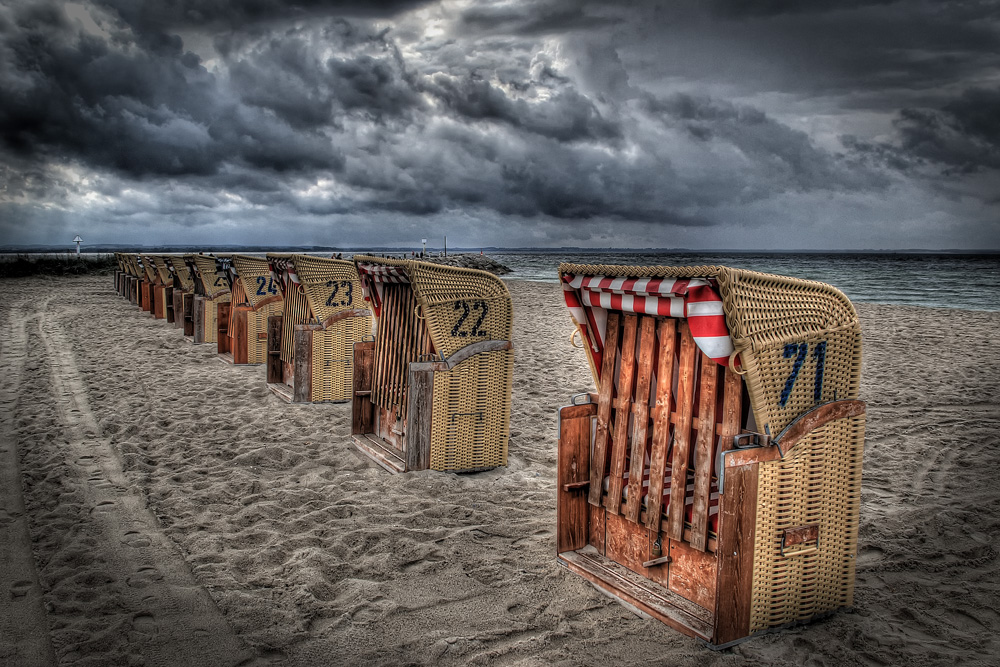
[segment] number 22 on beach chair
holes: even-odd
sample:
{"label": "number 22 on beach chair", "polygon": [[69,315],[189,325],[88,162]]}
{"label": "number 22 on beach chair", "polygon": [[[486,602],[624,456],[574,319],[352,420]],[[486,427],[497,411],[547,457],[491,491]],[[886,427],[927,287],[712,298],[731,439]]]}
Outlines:
{"label": "number 22 on beach chair", "polygon": [[861,362],[861,334],[855,310],[842,292],[821,283],[715,266],[685,267],[597,266],[564,264],[558,269],[564,294],[596,383],[597,393],[581,395],[560,411],[557,505],[557,550],[559,562],[611,595],[684,633],[720,648],[759,632],[852,606],[866,408],[858,398]]}
{"label": "number 22 on beach chair", "polygon": [[466,473],[507,464],[513,361],[512,330],[513,316],[510,296],[503,282],[488,272],[417,261],[354,256],[365,298],[371,304],[377,320],[375,339],[355,344],[356,369],[351,430],[357,447],[383,467],[394,473],[428,469]]}

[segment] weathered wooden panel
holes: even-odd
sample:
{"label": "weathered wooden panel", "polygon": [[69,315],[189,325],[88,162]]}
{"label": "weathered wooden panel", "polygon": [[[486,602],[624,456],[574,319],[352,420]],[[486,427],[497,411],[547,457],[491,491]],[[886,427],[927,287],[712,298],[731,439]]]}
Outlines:
{"label": "weathered wooden panel", "polygon": [[313,329],[297,324],[294,328],[293,341],[294,374],[293,385],[293,402],[311,402],[312,375],[312,343]]}
{"label": "weathered wooden panel", "polygon": [[646,526],[653,531],[659,530],[662,507],[663,483],[668,460],[668,449],[671,433],[672,393],[672,381],[676,343],[676,319],[666,319],[659,322],[658,329],[659,349],[655,406],[653,416],[653,433],[650,458],[650,483],[647,498]]}
{"label": "weathered wooden panel", "polygon": [[669,540],[669,553],[671,558],[668,587],[672,591],[708,610],[714,610],[718,579],[718,561],[715,555],[692,547],[683,542]]}
{"label": "weathered wooden panel", "polygon": [[646,316],[640,321],[639,354],[635,396],[633,405],[634,419],[630,463],[626,517],[633,521],[638,521],[641,508],[642,480],[646,454],[646,445],[649,422],[649,394],[652,382],[655,344],[656,340],[655,321],[653,317]]}
{"label": "weathered wooden panel", "polygon": [[588,501],[595,505],[600,505],[604,478],[607,462],[611,407],[614,389],[615,350],[617,349],[619,334],[619,316],[617,312],[609,312],[607,319],[607,331],[605,341],[605,352],[602,364],[601,380],[598,395],[598,408],[595,441],[594,445]]}
{"label": "weathered wooden panel", "polygon": [[239,306],[234,308],[232,315],[234,320],[233,325],[234,336],[231,340],[233,359],[235,364],[248,364],[250,346],[248,326],[248,319],[251,315],[250,308]]}
{"label": "weathered wooden panel", "polygon": [[681,321],[680,326],[681,335],[677,395],[677,419],[675,423],[671,478],[671,488],[668,512],[668,537],[677,540],[683,540],[686,486],[690,454],[690,441],[695,382],[695,367],[697,350],[686,321]]}
{"label": "weathered wooden panel", "polygon": [[606,556],[635,572],[644,576],[648,576],[648,570],[641,565],[650,559],[649,548],[649,531],[645,527],[630,521],[619,515],[613,514],[609,511],[606,516]]}
{"label": "weathered wooden panel", "polygon": [[718,548],[719,572],[716,607],[717,626],[713,643],[722,644],[745,636],[749,633],[753,576],[758,468],[757,463],[743,466],[726,468],[725,491],[721,499]]}
{"label": "weathered wooden panel", "polygon": [[605,500],[605,506],[612,514],[618,514],[620,509],[626,458],[628,451],[628,433],[631,419],[632,395],[635,377],[635,357],[637,326],[637,315],[629,314],[624,317],[624,326],[622,338],[617,407],[613,432],[609,487],[608,494]]}
{"label": "weathered wooden panel", "polygon": [[232,303],[221,302],[215,305],[217,306],[216,331],[217,353],[222,354],[233,353],[231,342],[229,335],[229,325],[232,309]]}
{"label": "weathered wooden panel", "polygon": [[592,417],[596,412],[596,406],[592,404],[569,406],[560,409],[560,427],[557,468],[557,552],[580,549],[588,543],[589,507],[587,500],[587,488],[578,484],[584,482],[589,486],[590,441]]}
{"label": "weathered wooden panel", "polygon": [[282,363],[280,358],[282,335],[282,327],[283,317],[280,315],[268,316],[266,376],[266,383],[280,383],[282,380]]}
{"label": "weathered wooden panel", "polygon": [[408,405],[406,413],[407,423],[404,446],[404,459],[406,463],[406,470],[424,470],[430,466],[430,454],[434,377],[433,371],[413,371],[411,365],[408,375]]}
{"label": "weathered wooden panel", "polygon": [[371,398],[372,377],[374,358],[374,341],[354,343],[354,364],[352,402],[352,434],[368,434],[374,431],[374,410]]}
{"label": "weathered wooden panel", "polygon": [[698,416],[698,426],[694,457],[694,485],[690,543],[696,550],[705,551],[708,533],[711,477],[713,473],[713,453],[716,443],[716,415],[718,364],[701,354],[701,380]]}

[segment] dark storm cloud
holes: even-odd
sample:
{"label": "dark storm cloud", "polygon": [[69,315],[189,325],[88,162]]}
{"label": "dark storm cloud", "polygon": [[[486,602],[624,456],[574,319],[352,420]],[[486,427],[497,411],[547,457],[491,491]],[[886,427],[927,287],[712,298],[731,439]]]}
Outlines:
{"label": "dark storm cloud", "polygon": [[76,159],[89,165],[108,167],[133,176],[161,175],[172,176],[215,174],[226,162],[243,162],[258,167],[280,170],[335,169],[342,165],[342,157],[322,133],[294,128],[285,119],[237,104],[192,53],[143,50],[133,44],[113,45],[101,38],[76,30],[54,6],[27,6],[15,15],[13,24],[0,28],[7,64],[0,72],[0,82],[6,93],[0,105],[0,136],[5,147],[23,156]]}
{"label": "dark storm cloud", "polygon": [[[59,221],[59,215],[30,210],[29,200],[70,210],[82,201],[99,215],[148,225],[161,218],[189,230],[242,220],[330,221],[359,215],[382,238],[403,221],[457,217],[493,220],[498,238],[605,239],[600,226],[611,220],[637,238],[661,229],[698,233],[777,218],[798,228],[835,198],[851,211],[922,187],[925,179],[977,174],[973,197],[989,189],[981,182],[1000,168],[997,150],[999,95],[992,86],[964,81],[994,81],[1000,61],[995,3],[970,3],[946,9],[926,2],[750,3],[606,3],[553,0],[549,2],[300,2],[215,0],[95,0],[82,6],[16,1],[0,9],[0,198],[17,218]],[[877,129],[842,121],[854,111]]]}
{"label": "dark storm cloud", "polygon": [[158,32],[190,26],[233,29],[261,23],[345,16],[356,17],[387,17],[427,4],[429,0],[216,0],[96,0],[98,4],[113,10],[127,23],[138,30]]}
{"label": "dark storm cloud", "polygon": [[896,124],[902,140],[902,148],[911,154],[930,161],[940,163],[958,171],[969,173],[988,169],[1000,170],[1000,88],[988,89],[969,89],[939,110],[903,109]]}

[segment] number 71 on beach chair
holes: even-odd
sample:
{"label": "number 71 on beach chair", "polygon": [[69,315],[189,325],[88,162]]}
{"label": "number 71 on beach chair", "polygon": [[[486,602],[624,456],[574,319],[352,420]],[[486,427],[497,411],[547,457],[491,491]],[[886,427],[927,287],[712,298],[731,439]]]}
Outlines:
{"label": "number 71 on beach chair", "polygon": [[855,309],[840,291],[821,283],[715,266],[683,267],[599,266],[563,264],[558,271],[564,294],[596,383],[597,393],[581,395],[560,411],[557,505],[557,550],[559,562],[603,590],[680,631],[720,648],[762,631],[822,615],[853,604],[865,415],[865,406],[858,398],[861,363],[861,333]]}

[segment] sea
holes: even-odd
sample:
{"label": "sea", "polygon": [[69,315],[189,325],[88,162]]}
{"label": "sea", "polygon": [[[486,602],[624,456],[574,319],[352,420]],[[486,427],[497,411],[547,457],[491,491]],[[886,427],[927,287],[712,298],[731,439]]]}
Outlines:
{"label": "sea", "polygon": [[[1000,311],[1000,253],[973,254],[920,252],[863,252],[855,253],[722,251],[718,252],[615,250],[525,250],[511,251],[488,249],[486,255],[512,269],[505,279],[557,283],[559,263],[683,266],[721,265],[826,282],[843,291],[852,301],[938,308],[953,308],[987,311]],[[144,247],[143,252],[158,253],[171,251]],[[389,251],[393,256],[408,256],[409,252]],[[329,256],[329,251],[306,253]],[[235,248],[227,248],[225,252],[240,252]],[[87,257],[104,253],[82,253]],[[352,253],[345,252],[344,257],[349,259]],[[0,258],[15,256],[3,254]]]}
{"label": "sea", "polygon": [[510,253],[495,251],[487,254],[513,271],[504,278],[558,283],[558,263],[650,265],[675,266],[721,265],[825,282],[843,291],[852,301],[939,308],[955,308],[971,310],[1000,311],[1000,254],[904,253],[779,253],[613,252],[522,252]]}

